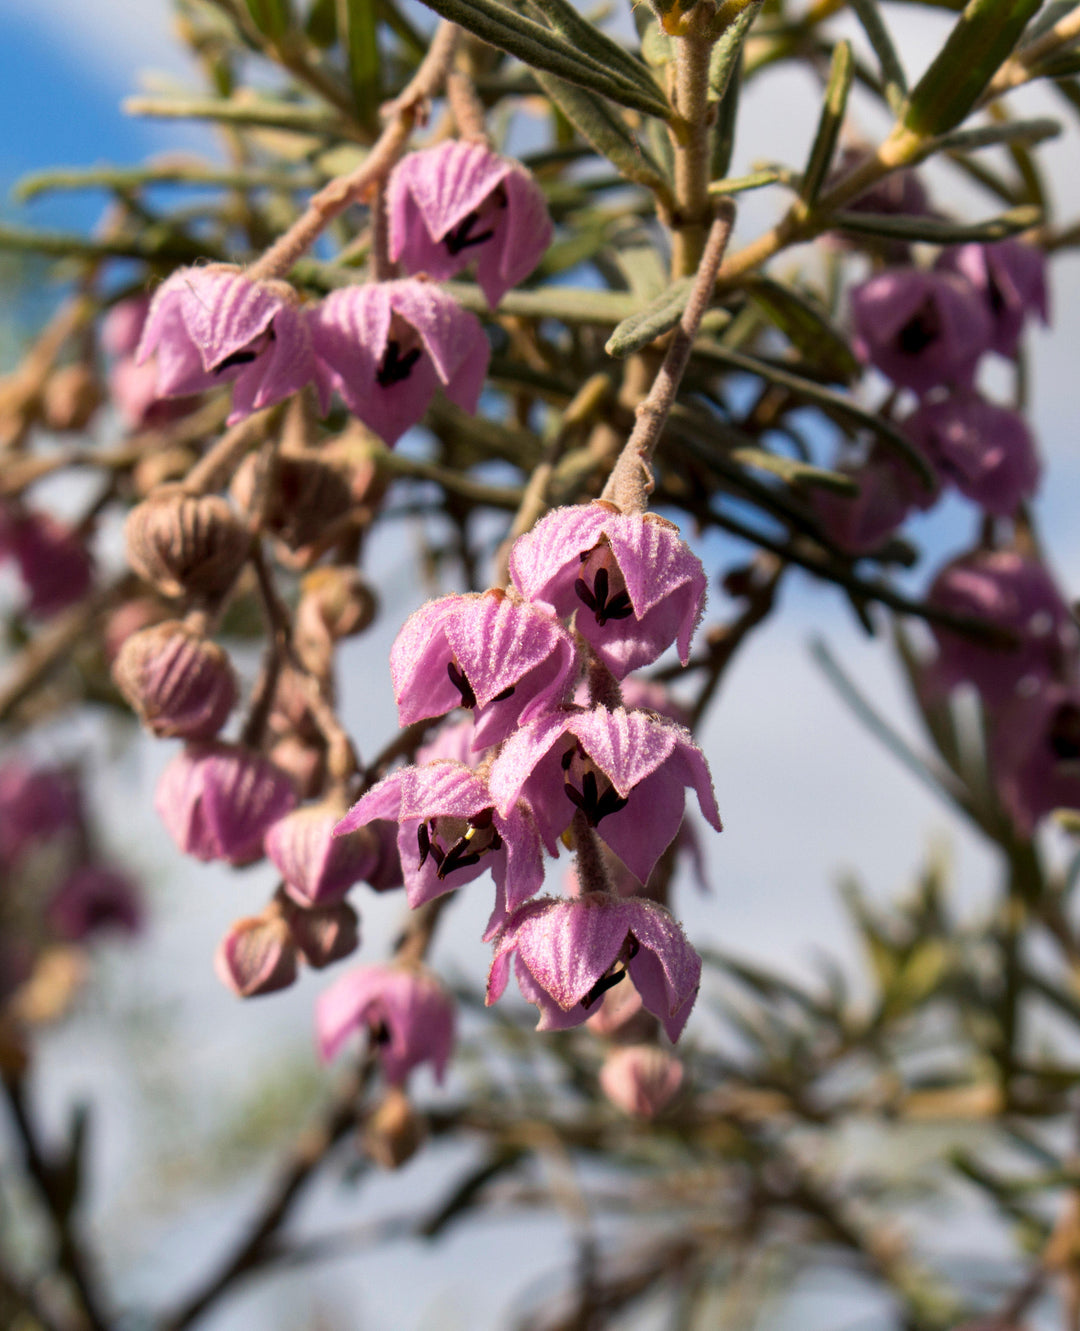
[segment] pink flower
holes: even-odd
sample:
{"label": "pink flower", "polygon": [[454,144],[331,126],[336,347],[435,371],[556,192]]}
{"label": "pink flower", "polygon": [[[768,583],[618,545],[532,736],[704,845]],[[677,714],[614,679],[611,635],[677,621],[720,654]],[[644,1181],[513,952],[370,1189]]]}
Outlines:
{"label": "pink flower", "polygon": [[7,556],[15,560],[29,597],[26,609],[31,616],[48,619],[80,601],[88,594],[92,583],[93,561],[81,537],[69,526],[48,514],[21,510],[0,512],[0,560]]}
{"label": "pink flower", "polygon": [[992,320],[991,348],[1006,357],[1014,357],[1024,324],[1029,314],[1035,313],[1045,325],[1049,320],[1045,253],[1035,246],[1019,240],[1008,239],[988,244],[967,244],[945,250],[938,261],[938,268],[961,275],[977,289],[983,298]]}
{"label": "pink flower", "polygon": [[492,766],[489,782],[496,811],[500,815],[523,799],[533,811],[539,830],[552,854],[556,854],[559,840],[579,808],[598,835],[640,881],[645,884],[660,855],[677,834],[683,819],[686,786],[694,787],[704,816],[718,832],[721,826],[706,760],[684,728],[645,712],[598,708],[589,711],[567,710],[547,716],[516,732],[506,743]]}
{"label": "pink flower", "polygon": [[489,931],[501,920],[504,909],[514,909],[540,889],[543,879],[542,853],[538,835],[528,814],[511,799],[498,811],[485,779],[461,764],[442,760],[423,767],[407,767],[389,775],[363,796],[337,827],[338,834],[348,833],[378,818],[399,822],[398,846],[409,905],[414,908],[479,877],[490,867],[497,889],[497,905]]}
{"label": "pink flower", "polygon": [[341,819],[341,810],[325,803],[297,809],[273,824],[265,835],[265,852],[282,876],[287,894],[302,907],[319,906],[336,901],[352,886],[366,877],[378,863],[379,849],[375,835],[367,829],[341,836],[333,836],[334,830]]}
{"label": "pink flower", "polygon": [[960,492],[995,516],[1012,516],[1020,502],[1033,496],[1038,485],[1040,466],[1033,439],[1021,415],[990,403],[973,393],[957,392],[939,401],[926,402],[899,424],[904,431],[925,452],[944,482],[952,482]]}
{"label": "pink flower", "polygon": [[898,528],[913,510],[930,508],[936,496],[925,489],[911,465],[888,450],[880,447],[873,450],[862,465],[842,464],[836,469],[858,484],[858,495],[850,496],[818,489],[813,492],[812,505],[822,521],[824,531],[836,546],[852,556],[875,553]]}
{"label": "pink flower", "polygon": [[151,301],[148,295],[131,296],[117,303],[107,312],[101,324],[100,337],[101,348],[110,356],[123,357],[134,353],[138,347],[146,320],[150,309]]}
{"label": "pink flower", "polygon": [[498,936],[489,976],[486,1001],[490,1005],[502,995],[508,981],[511,956],[516,954],[516,972],[523,996],[541,1010],[537,1030],[563,1029],[582,1024],[601,995],[629,975],[642,998],[643,1006],[660,1020],[672,1041],[677,1040],[692,1008],[700,982],[701,961],[678,924],[664,907],[642,899],[622,899],[602,893],[589,893],[574,900],[543,898],[528,903],[511,915]]}
{"label": "pink flower", "polygon": [[964,681],[973,684],[991,706],[1007,702],[1022,691],[1029,695],[1042,684],[1066,674],[1076,666],[1080,635],[1054,581],[1042,565],[1011,550],[992,551],[976,550],[949,563],[938,573],[927,596],[931,604],[953,613],[977,617],[1016,635],[1017,643],[988,643],[933,623],[931,627],[938,646],[938,658],[927,668],[925,681],[929,696],[942,695]]}
{"label": "pink flower", "polygon": [[430,971],[392,965],[372,965],[349,972],[322,994],[316,1004],[316,1036],[320,1058],[326,1063],[334,1058],[352,1032],[368,1029],[389,1082],[402,1085],[411,1070],[422,1062],[432,1062],[437,1081],[443,1081],[455,1036],[455,1010],[453,998]]}
{"label": "pink flower", "polygon": [[1080,809],[1080,688],[1052,683],[1028,698],[1016,699],[995,715],[990,746],[991,766],[998,794],[1022,837],[1030,837],[1040,819],[1058,807]]}
{"label": "pink flower", "polygon": [[554,618],[537,606],[522,603],[496,590],[480,594],[447,596],[427,603],[409,617],[391,649],[390,665],[401,726],[460,707],[473,709],[475,721],[474,743],[478,748],[498,743],[518,726],[562,703],[573,684],[578,659],[571,636]]}
{"label": "pink flower", "polygon": [[83,865],[75,869],[64,881],[48,904],[47,915],[49,924],[58,936],[67,940],[80,941],[99,931],[117,931],[136,934],[142,924],[143,914],[137,890],[131,880],[123,873],[99,865]]}
{"label": "pink flower", "polygon": [[391,256],[412,273],[424,272],[438,280],[449,278],[476,260],[476,277],[490,306],[495,307],[505,292],[532,273],[550,243],[553,229],[542,191],[529,173],[517,163],[498,156],[482,143],[451,141],[405,156],[391,174],[387,188]]}
{"label": "pink flower", "polygon": [[855,331],[854,348],[861,358],[875,366],[898,386],[910,388],[920,395],[939,385],[968,385],[980,356],[990,348],[993,332],[991,316],[978,291],[960,276],[938,270],[929,272],[910,267],[883,271],[852,290],[850,298]]}
{"label": "pink flower", "polygon": [[576,627],[618,679],[655,659],[676,640],[683,664],[688,660],[691,639],[704,607],[707,580],[701,561],[692,553],[673,524],[653,513],[624,515],[607,502],[597,501],[586,505],[556,509],[515,542],[510,557],[511,580],[526,599],[548,604],[559,617],[577,612]]}
{"label": "pink flower", "polygon": [[449,759],[475,769],[491,751],[475,747],[475,726],[472,717],[465,717],[459,720],[447,722],[438,727],[431,739],[415,751],[415,764],[421,766],[443,759]]}
{"label": "pink flower", "polygon": [[295,292],[286,282],[252,282],[240,270],[221,264],[176,270],[159,288],[152,301],[136,357],[140,364],[156,352],[159,396],[172,397],[198,393],[230,381],[234,382],[232,410],[227,423],[233,424],[300,391],[316,375],[310,333]]}
{"label": "pink flower", "polygon": [[438,287],[413,279],[347,287],[332,293],[310,314],[318,384],[325,403],[336,388],[351,412],[389,445],[422,419],[439,384],[452,402],[470,413],[475,413],[491,353],[481,323]]}
{"label": "pink flower", "polygon": [[262,857],[264,836],[272,824],[289,812],[297,802],[294,788],[285,773],[259,755],[233,744],[211,742],[190,744],[165,767],[156,789],[155,808],[180,850],[202,861],[221,859],[238,866]]}
{"label": "pink flower", "polygon": [[214,953],[214,970],[220,981],[240,997],[246,998],[276,992],[293,984],[298,976],[298,954],[288,924],[281,914],[272,909],[263,915],[235,920]]}
{"label": "pink flower", "polygon": [[67,832],[78,832],[82,825],[81,799],[74,772],[60,768],[33,767],[22,759],[14,758],[0,765],[0,866],[13,865],[32,846]]}
{"label": "pink flower", "polygon": [[684,1071],[682,1063],[671,1053],[654,1045],[634,1045],[611,1050],[599,1074],[599,1083],[607,1098],[619,1109],[631,1116],[647,1119],[655,1117],[673,1098],[682,1084]]}

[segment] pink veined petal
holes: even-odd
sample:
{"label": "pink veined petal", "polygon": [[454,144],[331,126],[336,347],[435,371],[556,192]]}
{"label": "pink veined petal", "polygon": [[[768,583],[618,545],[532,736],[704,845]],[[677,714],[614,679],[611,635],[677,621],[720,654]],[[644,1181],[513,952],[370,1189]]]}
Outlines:
{"label": "pink veined petal", "polygon": [[142,364],[153,354],[166,338],[173,340],[171,335],[176,332],[179,317],[178,308],[181,295],[187,290],[185,269],[176,271],[158,287],[152,298],[135,353],[136,362]]}
{"label": "pink veined petal", "polygon": [[498,1000],[504,992],[509,978],[511,957],[513,950],[513,943],[497,945],[490,967],[486,988],[485,1003],[488,1007]]}
{"label": "pink veined petal", "polygon": [[388,1080],[400,1085],[414,1066],[421,1062],[432,1061],[437,1081],[442,1082],[454,1039],[454,1014],[452,1000],[432,976],[387,966],[382,982],[377,1004],[389,1035],[389,1043],[381,1048],[380,1055]]}
{"label": "pink veined petal", "polygon": [[542,190],[532,177],[521,167],[512,165],[501,180],[507,201],[505,214],[491,243],[481,247],[477,262],[477,279],[490,306],[494,307],[506,292],[525,278],[534,270],[550,244],[553,231],[551,219]]}
{"label": "pink veined petal", "polygon": [[558,614],[569,613],[577,604],[573,586],[580,569],[579,553],[594,548],[614,514],[607,505],[591,504],[555,509],[515,542],[511,551],[509,563],[513,585],[529,600],[540,600],[552,605]]}
{"label": "pink veined petal", "polygon": [[696,987],[692,994],[672,1007],[668,984],[663,966],[655,954],[642,950],[628,965],[632,979],[641,996],[643,1007],[659,1019],[666,1033],[673,1043],[677,1041],[693,1008],[696,997]]}
{"label": "pink veined petal", "polygon": [[622,901],[593,893],[570,901],[554,901],[544,912],[525,918],[516,929],[518,955],[536,981],[566,1012],[585,997],[616,960],[626,939],[629,928]]}
{"label": "pink veined petal", "polygon": [[320,1058],[325,1064],[333,1060],[351,1034],[361,1026],[366,1019],[367,1012],[385,976],[386,967],[369,966],[344,974],[315,1001],[316,1039]]}
{"label": "pink veined petal", "polygon": [[436,370],[428,357],[422,356],[405,380],[383,387],[372,383],[369,397],[361,403],[352,400],[342,391],[342,396],[354,414],[391,448],[406,432],[421,422],[439,384]]}
{"label": "pink veined petal", "polygon": [[674,750],[678,739],[678,729],[669,723],[657,720],[643,712],[596,707],[571,719],[568,729],[579,738],[585,750],[610,781],[621,797],[629,795],[632,789],[666,762]]}
{"label": "pink veined petal", "polygon": [[159,291],[152,308],[153,318],[148,320],[136,359],[141,365],[156,351],[157,390],[162,397],[190,395],[213,387],[223,381],[203,368],[201,356],[191,341],[184,324],[174,295],[166,291],[167,283]]}
{"label": "pink veined petal", "polygon": [[387,200],[389,223],[389,245],[391,258],[402,265],[410,273],[424,273],[438,281],[450,279],[463,267],[462,256],[452,256],[444,245],[430,235],[421,209],[411,191],[406,188],[393,191],[393,174]]}
{"label": "pink veined petal", "polygon": [[582,1025],[589,1018],[589,1012],[578,1004],[567,1011],[562,1008],[535,980],[518,955],[515,959],[515,973],[522,996],[539,1009],[539,1019],[535,1030],[540,1031],[567,1030]]}
{"label": "pink veined petal", "polygon": [[375,376],[389,337],[392,309],[386,284],[364,284],[334,291],[309,313],[308,319],[314,356],[332,371],[338,388],[350,409],[359,414],[354,403],[363,401],[375,386]]}
{"label": "pink veined petal", "polygon": [[604,841],[642,885],[646,883],[659,858],[678,833],[685,812],[685,791],[681,774],[669,763],[643,780],[635,788],[624,808],[603,818],[596,828],[597,835]]}
{"label": "pink veined petal", "polygon": [[334,829],[334,835],[346,834],[376,819],[384,819],[396,823],[401,815],[402,787],[406,769],[402,769],[385,777],[363,796],[337,824]]}
{"label": "pink veined petal", "polygon": [[[396,260],[408,252],[409,236],[404,224],[415,219],[400,209],[399,196],[407,194],[411,198],[426,231],[434,241],[440,242],[471,213],[477,210],[494,191],[514,170],[513,164],[495,154],[483,144],[458,140],[406,155],[392,173],[387,186],[388,207],[391,215],[391,255]],[[464,250],[465,259],[457,268],[463,267],[473,256]]]}
{"label": "pink veined petal", "polygon": [[688,731],[684,731],[678,736],[672,766],[682,784],[694,788],[703,815],[716,832],[723,830],[708,763],[702,751],[694,742]]}
{"label": "pink veined petal", "polygon": [[409,616],[394,642],[390,654],[391,677],[401,725],[408,725],[422,719],[445,714],[461,704],[461,696],[447,671],[447,657],[450,650],[446,630],[455,613],[465,613],[467,606],[477,599],[474,595],[461,596],[451,595],[427,603]]}
{"label": "pink veined petal", "polygon": [[[632,931],[640,946],[638,953],[627,963],[630,973],[646,1007],[662,1020],[681,1015],[680,1030],[700,983],[701,959],[686,938],[684,931],[665,908],[654,903],[631,898],[625,903],[627,927]],[[656,970],[645,960],[650,955],[657,961],[664,988],[662,999],[658,992]]]}
{"label": "pink veined petal", "polygon": [[300,310],[282,304],[273,321],[274,341],[239,378],[244,379],[258,368],[259,385],[253,400],[253,409],[258,410],[273,405],[302,390],[314,377],[314,359],[308,325]]}
{"label": "pink veined petal", "polygon": [[448,386],[469,357],[476,355],[479,344],[475,335],[478,331],[486,350],[487,342],[477,317],[466,311],[440,288],[430,283],[409,279],[386,284],[392,308],[414,328],[424,343],[441,383]]}
{"label": "pink veined petal", "polygon": [[455,336],[460,344],[461,356],[458,367],[444,387],[446,397],[453,403],[470,414],[476,414],[489,365],[491,352],[490,345],[479,320],[469,312],[463,311],[464,319],[459,320]]}
{"label": "pink veined petal", "polygon": [[635,615],[640,619],[661,603],[678,597],[678,608],[675,614],[678,630],[679,652],[684,665],[688,657],[691,638],[703,612],[708,582],[703,566],[676,529],[664,522],[646,517],[639,520],[625,518],[613,525],[610,532],[611,547],[623,576]]}
{"label": "pink veined petal", "polygon": [[496,814],[496,827],[504,841],[505,858],[500,865],[499,859],[494,860],[493,873],[499,893],[504,898],[506,911],[514,912],[542,888],[544,879],[544,868],[539,835],[531,819],[519,804],[504,818]]}
{"label": "pink veined petal", "polygon": [[446,639],[471,684],[478,706],[483,707],[508,688],[514,686],[530,671],[547,660],[566,635],[556,620],[528,605],[516,603],[507,597],[485,594],[462,607],[462,613],[448,615],[445,622]]}
{"label": "pink veined petal", "polygon": [[180,294],[180,311],[192,340],[200,351],[205,369],[211,371],[237,352],[241,351],[266,332],[282,307],[281,298],[236,272],[212,268],[187,270],[186,291]]}
{"label": "pink veined petal", "polygon": [[464,765],[448,760],[442,760],[424,766],[403,769],[402,797],[400,819],[422,818],[440,815],[468,818],[491,806],[492,798],[485,782],[473,771]]}

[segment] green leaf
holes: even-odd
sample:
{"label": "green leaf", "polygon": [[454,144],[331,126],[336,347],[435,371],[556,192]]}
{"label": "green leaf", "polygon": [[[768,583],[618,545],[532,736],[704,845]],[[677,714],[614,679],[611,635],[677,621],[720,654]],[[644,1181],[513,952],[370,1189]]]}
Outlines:
{"label": "green leaf", "polygon": [[494,0],[423,0],[427,5],[442,17],[458,24],[490,44],[516,57],[534,69],[541,69],[599,93],[620,104],[663,119],[670,115],[670,108],[643,65],[638,81],[632,83],[618,71],[607,69],[553,30],[508,8]]}
{"label": "green leaf", "polygon": [[869,431],[906,461],[931,491],[937,489],[937,478],[923,456],[907,436],[886,420],[860,406],[847,395],[828,388],[789,369],[705,339],[698,339],[694,346],[693,355],[749,373],[786,388],[799,397],[819,407],[829,415]]}
{"label": "green leaf", "polygon": [[802,355],[805,361],[833,381],[846,384],[858,377],[861,366],[843,335],[831,322],[824,308],[810,295],[765,276],[758,275],[749,282],[746,289],[753,303]]}
{"label": "green leaf", "polygon": [[730,177],[714,181],[708,187],[710,195],[729,195],[761,188],[782,181],[782,173],[776,169],[768,168],[740,177]]}
{"label": "green leaf", "polygon": [[374,132],[378,126],[378,110],[382,100],[381,79],[381,58],[378,45],[378,19],[376,0],[338,0],[338,23],[346,53],[349,80],[359,121]]}
{"label": "green leaf", "polygon": [[259,32],[275,41],[279,39],[290,29],[292,17],[288,0],[246,0],[246,5],[253,23]]}
{"label": "green leaf", "polygon": [[718,102],[716,120],[710,132],[710,175],[722,177],[729,171],[733,151],[737,116],[739,107],[743,48],[748,30],[761,5],[757,2],[747,8],[724,32],[715,44],[710,58],[709,79],[709,100]]}
{"label": "green leaf", "polygon": [[958,126],[972,109],[996,72],[1011,54],[1027,23],[1039,8],[1041,0],[970,0],[940,51],[911,94],[903,120],[905,129],[920,135],[940,135]]}
{"label": "green leaf", "polygon": [[742,465],[765,471],[777,476],[789,485],[802,485],[824,489],[846,496],[857,496],[860,487],[849,476],[812,465],[790,457],[776,454],[754,447],[743,447],[731,450],[730,457]]}
{"label": "green leaf", "polygon": [[923,217],[912,217],[840,211],[834,214],[830,222],[832,228],[889,239],[916,241],[945,245],[964,243],[997,241],[1020,233],[1038,224],[1042,219],[1042,212],[1037,206],[1021,205],[984,222],[956,223]]}
{"label": "green leaf", "polygon": [[660,169],[619,115],[594,93],[537,68],[533,74],[543,89],[583,137],[615,166],[624,178],[666,195],[671,191]]}
{"label": "green leaf", "polygon": [[640,60],[586,19],[566,0],[529,0],[530,6],[543,14],[557,31],[569,40],[574,47],[613,72],[618,72],[632,84],[652,79]]}
{"label": "green leaf", "polygon": [[808,206],[814,203],[832,163],[854,73],[851,44],[843,39],[835,47],[816,133],[802,180],[800,196]]}
{"label": "green leaf", "polygon": [[694,278],[684,278],[674,283],[642,309],[624,320],[616,327],[605,347],[606,354],[618,358],[623,358],[641,349],[676,326],[681,318],[693,286]]}
{"label": "green leaf", "polygon": [[906,78],[897,52],[882,18],[877,0],[850,0],[850,4],[878,59],[887,102],[895,111],[907,92]]}
{"label": "green leaf", "polygon": [[708,78],[709,100],[720,102],[725,96],[739,61],[746,36],[753,21],[762,7],[763,0],[753,0],[725,30],[715,44],[711,52]]}
{"label": "green leaf", "polygon": [[337,0],[313,0],[304,25],[305,35],[312,44],[321,49],[327,49],[335,44],[337,37],[337,14],[336,10]]}
{"label": "green leaf", "polygon": [[953,131],[935,138],[927,147],[926,156],[940,152],[969,152],[988,147],[1018,143],[1033,145],[1058,136],[1062,129],[1061,123],[1049,116],[982,126],[971,129]]}

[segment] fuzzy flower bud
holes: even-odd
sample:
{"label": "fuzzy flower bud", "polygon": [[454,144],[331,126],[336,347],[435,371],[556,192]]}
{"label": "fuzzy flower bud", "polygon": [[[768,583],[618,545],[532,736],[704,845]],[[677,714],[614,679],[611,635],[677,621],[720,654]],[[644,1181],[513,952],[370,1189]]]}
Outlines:
{"label": "fuzzy flower bud", "polygon": [[265,853],[281,874],[289,896],[301,907],[321,906],[339,900],[350,887],[363,879],[376,867],[380,851],[375,834],[366,826],[336,838],[332,833],[345,811],[329,802],[295,810],[269,828],[265,840]]}
{"label": "fuzzy flower bud", "polygon": [[294,942],[305,960],[312,968],[322,969],[349,955],[360,946],[359,916],[347,902],[339,901],[323,906],[300,908],[287,899],[281,905]]}
{"label": "fuzzy flower bud", "polygon": [[653,1045],[636,1045],[616,1049],[609,1053],[599,1074],[599,1083],[606,1096],[618,1108],[630,1116],[647,1119],[655,1117],[674,1097],[682,1083],[684,1071],[682,1064],[673,1054]]}
{"label": "fuzzy flower bud", "polygon": [[122,646],[113,667],[113,676],[118,688],[146,726],[157,736],[207,740],[217,734],[230,714],[237,698],[236,680],[227,654],[216,644],[178,621],[166,621],[129,636]]}
{"label": "fuzzy flower bud", "polygon": [[343,470],[316,456],[281,453],[268,470],[258,454],[250,454],[239,467],[230,486],[230,492],[240,511],[250,519],[258,514],[263,529],[293,551],[301,549],[317,540],[332,523],[347,512],[352,502],[349,480]]}
{"label": "fuzzy flower bud", "polygon": [[129,566],[142,578],[167,598],[195,595],[212,599],[223,596],[231,587],[247,556],[250,544],[250,534],[223,498],[211,495],[203,496],[188,495],[177,488],[157,492],[131,510],[124,527]]}
{"label": "fuzzy flower bud", "polygon": [[214,970],[221,982],[239,996],[244,998],[271,993],[289,986],[295,982],[298,973],[297,952],[288,924],[281,916],[270,911],[262,916],[244,918],[234,922],[219,945],[214,958]]}
{"label": "fuzzy flower bud", "polygon": [[137,891],[131,880],[123,873],[99,865],[83,865],[75,869],[63,882],[48,904],[47,917],[50,926],[59,937],[71,941],[81,941],[98,932],[116,931],[131,934],[138,932],[143,922],[143,912]]}

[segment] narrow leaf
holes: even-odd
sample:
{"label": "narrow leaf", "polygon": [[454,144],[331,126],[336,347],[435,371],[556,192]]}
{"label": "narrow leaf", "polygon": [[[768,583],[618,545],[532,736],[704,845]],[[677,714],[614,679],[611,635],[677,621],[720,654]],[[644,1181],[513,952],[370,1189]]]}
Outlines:
{"label": "narrow leaf", "polygon": [[1039,8],[1041,0],[970,0],[942,48],[911,94],[903,121],[905,128],[920,135],[940,135],[958,126],[972,109],[995,73],[1010,55],[1029,20]]}
{"label": "narrow leaf", "polygon": [[549,28],[510,9],[494,0],[423,0],[427,5],[442,17],[458,24],[490,44],[516,57],[534,69],[541,69],[608,97],[617,103],[666,119],[671,110],[644,66],[639,80],[632,84],[618,72],[606,69]]}
{"label": "narrow leaf", "polygon": [[718,102],[723,100],[737,66],[748,30],[761,8],[763,0],[753,0],[725,30],[712,49],[709,70],[709,99]]}
{"label": "narrow leaf", "polygon": [[374,130],[378,124],[378,110],[382,100],[381,81],[381,60],[378,44],[378,18],[375,0],[338,0],[338,23],[346,53],[349,79],[358,118],[362,124]]}
{"label": "narrow leaf", "polygon": [[792,345],[798,349],[806,362],[835,382],[848,384],[858,376],[861,366],[843,335],[831,322],[824,308],[812,296],[760,274],[748,284],[747,289],[751,300],[773,326],[780,330]]}
{"label": "narrow leaf", "polygon": [[259,32],[273,40],[277,40],[289,30],[291,23],[289,0],[246,0],[247,8],[253,23]]}
{"label": "narrow leaf", "polygon": [[777,169],[769,168],[740,177],[729,177],[712,182],[709,186],[709,193],[716,195],[729,195],[758,189],[781,181],[783,175]]}
{"label": "narrow leaf", "polygon": [[623,320],[615,329],[605,347],[606,354],[618,358],[623,358],[641,349],[673,328],[679,322],[693,286],[694,278],[684,278],[674,283],[643,309]]}
{"label": "narrow leaf", "polygon": [[831,226],[837,229],[889,239],[916,241],[945,245],[974,242],[989,242],[1004,239],[1030,229],[1042,220],[1042,211],[1033,205],[1022,205],[983,222],[956,223],[929,218],[838,211],[833,215]]}
{"label": "narrow leaf", "polygon": [[541,87],[588,143],[611,162],[624,178],[651,189],[668,193],[669,187],[659,168],[619,115],[594,93],[538,68],[533,73]]}
{"label": "narrow leaf", "polygon": [[1060,122],[1048,117],[1041,117],[989,125],[967,130],[958,130],[936,137],[928,147],[927,155],[941,151],[968,152],[1003,144],[1021,143],[1033,145],[1058,136],[1062,128]]}
{"label": "narrow leaf", "polygon": [[613,72],[619,72],[631,83],[636,84],[649,77],[640,60],[586,19],[566,0],[530,0],[532,6],[546,16],[555,30],[568,39],[574,47]]}
{"label": "narrow leaf", "polygon": [[733,152],[742,78],[743,50],[746,34],[761,5],[752,5],[743,12],[722,35],[713,48],[709,73],[709,99],[718,102],[716,119],[710,133],[710,176],[724,177],[730,169]]}
{"label": "narrow leaf", "polygon": [[848,476],[809,464],[793,458],[776,454],[755,447],[735,448],[730,455],[732,459],[742,465],[765,471],[778,477],[790,485],[801,485],[826,489],[842,495],[855,496],[859,493],[859,486]]}
{"label": "narrow leaf", "polygon": [[877,0],[850,0],[850,4],[870,43],[879,62],[887,101],[895,108],[907,92],[906,78],[898,54],[882,18]]}
{"label": "narrow leaf", "polygon": [[832,163],[854,73],[851,44],[843,39],[835,47],[817,129],[802,181],[800,196],[806,204],[813,205]]}
{"label": "narrow leaf", "polygon": [[305,35],[313,44],[321,49],[328,49],[337,41],[337,23],[336,0],[314,0],[310,8],[304,24]]}

